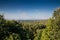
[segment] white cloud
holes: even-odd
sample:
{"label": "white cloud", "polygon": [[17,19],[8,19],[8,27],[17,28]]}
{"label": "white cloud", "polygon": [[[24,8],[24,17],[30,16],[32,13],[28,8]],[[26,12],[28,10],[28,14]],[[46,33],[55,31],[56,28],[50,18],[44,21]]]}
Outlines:
{"label": "white cloud", "polygon": [[30,17],[27,12],[21,12],[9,13],[6,12],[4,15],[5,19],[9,19],[10,20],[15,19],[13,20],[25,19],[30,19]]}
{"label": "white cloud", "polygon": [[49,15],[45,13],[49,13],[50,12],[41,12],[38,10],[32,13],[32,11],[30,15],[29,16],[29,12],[25,12],[25,11],[18,10],[18,11],[12,13],[11,11],[11,13],[7,12],[4,13],[6,14],[4,14],[6,19],[12,20],[12,19],[16,20],[20,20],[20,19],[24,20],[29,19],[27,20],[32,19],[47,19],[52,15],[49,14]]}

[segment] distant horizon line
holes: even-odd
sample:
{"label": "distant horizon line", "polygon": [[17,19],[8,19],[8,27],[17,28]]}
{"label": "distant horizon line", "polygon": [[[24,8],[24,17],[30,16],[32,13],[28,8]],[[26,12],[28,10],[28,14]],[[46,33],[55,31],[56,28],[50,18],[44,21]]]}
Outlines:
{"label": "distant horizon line", "polygon": [[[24,20],[48,20],[48,19],[6,19],[6,20],[22,20],[23,22]],[[5,18],[4,18],[5,19]]]}

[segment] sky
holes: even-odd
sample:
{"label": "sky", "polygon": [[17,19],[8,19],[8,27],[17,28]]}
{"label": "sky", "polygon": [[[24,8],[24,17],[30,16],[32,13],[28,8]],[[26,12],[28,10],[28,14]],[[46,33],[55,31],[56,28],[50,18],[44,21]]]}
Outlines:
{"label": "sky", "polygon": [[60,0],[0,0],[0,14],[4,14],[4,18],[6,19],[13,20],[34,20],[47,19],[51,17],[52,17],[53,12],[56,8],[60,7]]}

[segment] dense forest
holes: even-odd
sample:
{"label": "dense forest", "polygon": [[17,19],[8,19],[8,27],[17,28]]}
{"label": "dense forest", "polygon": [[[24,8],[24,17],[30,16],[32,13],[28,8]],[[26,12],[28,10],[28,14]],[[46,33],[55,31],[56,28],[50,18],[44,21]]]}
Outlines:
{"label": "dense forest", "polygon": [[54,11],[52,17],[45,21],[44,20],[40,22],[41,21],[35,22],[37,21],[33,22],[21,22],[14,20],[9,20],[5,19],[3,15],[0,15],[0,40],[60,40],[60,8],[59,8],[55,10]]}

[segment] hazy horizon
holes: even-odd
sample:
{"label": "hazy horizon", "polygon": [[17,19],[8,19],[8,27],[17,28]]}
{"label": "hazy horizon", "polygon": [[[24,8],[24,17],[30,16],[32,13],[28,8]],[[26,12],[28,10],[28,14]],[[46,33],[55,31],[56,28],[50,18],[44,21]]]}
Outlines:
{"label": "hazy horizon", "polygon": [[34,20],[47,19],[52,16],[53,12],[56,8],[60,7],[60,0],[0,0],[0,13],[2,14],[3,13],[4,14],[4,18],[10,20]]}

